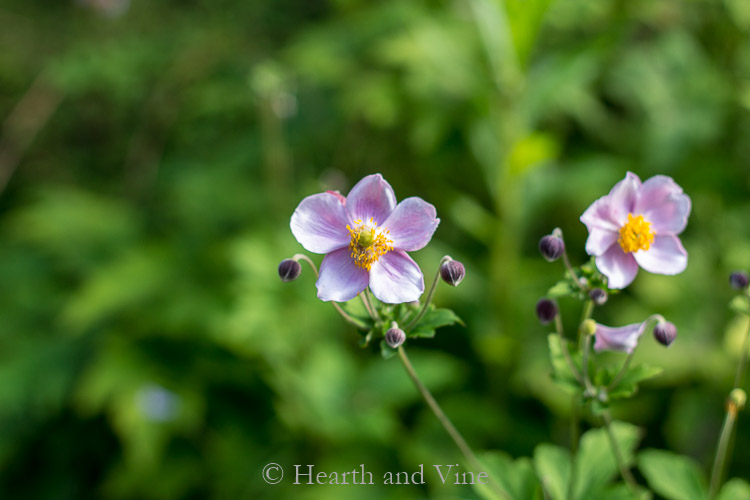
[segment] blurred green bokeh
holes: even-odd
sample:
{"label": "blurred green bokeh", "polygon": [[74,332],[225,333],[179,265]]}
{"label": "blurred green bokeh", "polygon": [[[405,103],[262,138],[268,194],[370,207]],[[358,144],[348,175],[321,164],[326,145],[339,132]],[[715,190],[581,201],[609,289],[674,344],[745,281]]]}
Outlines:
{"label": "blurred green bokeh", "polygon": [[[585,228],[577,217],[630,169],[645,179],[658,173],[672,176],[693,199],[693,211],[683,241],[691,257],[687,271],[675,278],[640,272],[634,284],[595,313],[598,320],[616,326],[660,312],[679,327],[679,340],[667,351],[646,337],[636,357],[666,369],[638,397],[615,408],[615,415],[645,429],[644,446],[670,448],[710,465],[744,330],[728,310],[730,270],[750,268],[750,3],[745,0],[382,0],[162,0],[1,0],[0,7],[0,352],[0,488],[3,498],[44,499],[476,498],[471,489],[440,485],[435,475],[424,486],[293,486],[292,464],[314,464],[320,471],[346,471],[363,464],[375,475],[460,462],[458,452],[421,401],[395,358],[384,362],[376,349],[359,349],[357,334],[315,297],[314,278],[307,268],[293,284],[282,284],[275,273],[278,261],[302,250],[289,232],[288,219],[301,198],[328,188],[345,192],[363,175],[381,171],[400,198],[419,196],[434,204],[442,221],[431,245],[413,255],[429,278],[444,253],[465,262],[468,276],[458,289],[438,288],[436,304],[454,308],[467,324],[410,344],[414,365],[472,446],[528,457],[542,440],[566,445],[569,397],[549,379],[545,332],[534,316],[534,303],[563,273],[537,256],[537,240],[556,226],[563,228],[574,264],[584,263]],[[741,414],[730,476],[746,477],[750,466],[750,417]],[[261,469],[270,461],[283,465],[288,476],[275,487],[262,482]],[[571,329],[579,316],[577,303],[561,302]]]}

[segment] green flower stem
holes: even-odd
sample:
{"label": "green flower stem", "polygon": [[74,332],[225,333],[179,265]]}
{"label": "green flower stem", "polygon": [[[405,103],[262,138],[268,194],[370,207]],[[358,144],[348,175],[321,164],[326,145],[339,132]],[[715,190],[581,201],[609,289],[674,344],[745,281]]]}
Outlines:
{"label": "green flower stem", "polygon": [[565,268],[577,287],[583,292],[585,292],[584,288],[581,284],[570,262],[569,258],[567,254],[567,248],[564,242],[563,233],[560,228],[555,228],[553,231],[553,235],[559,237],[563,241],[563,245],[562,260]]}
{"label": "green flower stem", "polygon": [[613,379],[607,387],[606,390],[608,392],[615,388],[622,378],[627,372],[633,357],[634,357],[635,349],[629,353],[623,365],[620,370]]}
{"label": "green flower stem", "polygon": [[[357,328],[363,330],[369,330],[368,326],[363,323],[350,315],[344,311],[338,303],[332,301],[330,302],[336,310],[342,317],[346,321]],[[319,275],[318,269],[312,260],[303,254],[296,254],[291,258],[296,261],[302,260],[309,264],[317,278]]]}
{"label": "green flower stem", "polygon": [[428,307],[431,302],[435,292],[437,284],[440,278],[440,270],[443,264],[448,261],[453,259],[449,256],[444,256],[439,263],[437,271],[435,277],[429,290],[427,296],[421,309],[417,315],[404,327],[404,331],[407,332],[418,323],[420,319],[424,316]]}
{"label": "green flower stem", "polygon": [[582,361],[582,367],[583,381],[587,391],[588,395],[592,397],[595,395],[596,391],[593,385],[590,380],[589,373],[589,365],[590,343],[590,335],[584,335]]}
{"label": "green flower stem", "polygon": [[555,317],[554,322],[555,320],[556,331],[559,337],[562,353],[567,365],[577,380],[581,383],[583,383],[583,379],[574,364],[570,354],[567,346],[567,342],[564,336],[563,326],[561,317],[558,311]]}
{"label": "green flower stem", "polygon": [[367,287],[360,295],[364,305],[376,325],[381,324],[382,322],[376,307],[374,307],[372,299],[369,293],[369,291]]}
{"label": "green flower stem", "polygon": [[[720,436],[712,471],[709,493],[709,500],[713,500],[718,492],[724,472],[726,462],[727,462],[733,431],[736,423],[738,408],[736,403],[730,399],[727,403],[726,415]],[[745,338],[742,345],[742,349],[732,391],[739,388],[743,380],[747,362],[747,352],[750,347],[750,320],[745,333]]]}
{"label": "green flower stem", "polygon": [[605,410],[602,414],[605,426],[614,457],[622,477],[625,481],[628,487],[635,496],[639,496],[639,486],[629,469],[625,463],[623,456],[612,429],[611,421],[611,417],[608,410]]}
{"label": "green flower stem", "polygon": [[[478,459],[463,437],[445,414],[430,392],[418,376],[405,351],[403,344],[397,348],[399,357],[407,372],[407,373],[425,401],[467,460],[472,469],[477,473],[484,472],[482,467]],[[489,484],[502,498],[511,499],[510,495],[491,477],[489,477]]]}
{"label": "green flower stem", "polygon": [[584,324],[586,320],[590,319],[593,313],[594,308],[594,304],[592,300],[588,299],[584,304],[584,308],[583,309],[578,331],[579,349],[583,346],[584,331],[583,330]]}

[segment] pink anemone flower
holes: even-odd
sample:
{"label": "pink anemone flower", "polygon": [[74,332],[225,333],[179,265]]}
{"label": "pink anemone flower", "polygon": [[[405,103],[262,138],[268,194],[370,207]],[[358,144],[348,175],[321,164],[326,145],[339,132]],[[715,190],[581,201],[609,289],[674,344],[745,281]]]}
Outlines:
{"label": "pink anemone flower", "polygon": [[299,243],[308,251],[325,255],[320,267],[320,274],[316,284],[319,298],[324,301],[344,302],[353,298],[369,286],[376,298],[386,303],[416,302],[425,289],[422,271],[406,252],[419,250],[429,242],[439,223],[434,206],[417,197],[410,197],[397,204],[393,189],[379,173],[365,177],[354,186],[346,197],[331,191],[309,196],[302,200],[291,217],[291,231]]}
{"label": "pink anemone flower", "polygon": [[618,289],[624,288],[634,280],[639,266],[649,272],[668,275],[680,274],[687,266],[687,253],[677,236],[685,229],[691,208],[691,200],[671,178],[666,176],[655,176],[642,183],[637,175],[628,172],[625,178],[614,186],[609,194],[598,199],[584,212],[580,219],[587,227],[589,234],[586,244],[586,252],[595,257],[597,267],[608,279],[608,287]]}
{"label": "pink anemone flower", "polygon": [[594,351],[599,352],[604,350],[619,351],[631,354],[637,345],[640,338],[646,329],[647,321],[641,323],[633,324],[620,327],[610,327],[596,323]]}

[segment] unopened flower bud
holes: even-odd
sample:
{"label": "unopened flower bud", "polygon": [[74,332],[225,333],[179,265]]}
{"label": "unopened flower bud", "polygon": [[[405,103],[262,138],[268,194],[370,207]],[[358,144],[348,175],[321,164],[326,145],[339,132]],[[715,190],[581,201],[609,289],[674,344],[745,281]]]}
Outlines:
{"label": "unopened flower bud", "polygon": [[564,252],[565,246],[563,240],[559,237],[555,235],[545,235],[539,242],[539,251],[546,260],[550,262],[554,261],[560,258]]}
{"label": "unopened flower bud", "polygon": [[386,342],[391,348],[395,349],[402,345],[406,339],[405,332],[398,327],[394,321],[391,328],[386,332],[385,337]]}
{"label": "unopened flower bud", "polygon": [[748,287],[749,281],[748,274],[744,272],[740,271],[736,271],[731,273],[729,278],[730,284],[733,288],[739,290],[743,290]]}
{"label": "unopened flower bud", "polygon": [[589,297],[596,305],[600,306],[606,303],[608,299],[608,295],[606,291],[601,288],[595,288],[589,291]]}
{"label": "unopened flower bud", "polygon": [[729,398],[729,402],[735,406],[737,411],[741,411],[744,408],[747,401],[747,394],[743,389],[739,388],[734,388],[730,393]]}
{"label": "unopened flower bud", "polygon": [[581,325],[581,333],[584,335],[595,335],[597,328],[597,324],[594,320],[589,318],[584,321]]}
{"label": "unopened flower bud", "polygon": [[675,339],[677,335],[677,330],[674,324],[670,322],[665,321],[661,321],[656,324],[653,331],[653,334],[656,340],[660,343],[665,346],[669,346]]}
{"label": "unopened flower bud", "polygon": [[450,260],[443,263],[440,268],[440,274],[443,281],[452,286],[456,286],[465,278],[465,267],[461,262],[454,260]]}
{"label": "unopened flower bud", "polygon": [[545,325],[548,324],[554,320],[558,313],[558,306],[555,301],[551,300],[547,298],[542,298],[537,302],[536,309],[536,313],[540,322]]}
{"label": "unopened flower bud", "polygon": [[301,267],[300,263],[293,259],[283,259],[279,265],[278,270],[279,276],[283,282],[289,282],[295,280],[300,276],[301,272]]}

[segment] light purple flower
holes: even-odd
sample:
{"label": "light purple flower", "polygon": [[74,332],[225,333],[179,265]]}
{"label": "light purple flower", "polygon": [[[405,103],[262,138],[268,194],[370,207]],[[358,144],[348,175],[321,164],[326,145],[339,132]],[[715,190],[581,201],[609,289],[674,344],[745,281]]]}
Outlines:
{"label": "light purple flower", "polygon": [[586,245],[587,253],[596,257],[597,268],[608,278],[608,287],[617,289],[624,288],[634,280],[639,266],[652,273],[674,275],[683,271],[687,264],[687,253],[677,235],[684,231],[691,208],[691,200],[671,178],[666,176],[655,176],[642,183],[637,175],[628,172],[625,179],[617,183],[607,195],[598,199],[583,214],[580,219],[588,227],[589,235]]}
{"label": "light purple flower", "polygon": [[393,189],[379,173],[365,177],[356,184],[345,198],[339,193],[330,191],[309,196],[300,203],[291,218],[291,231],[299,243],[309,252],[326,254],[320,266],[320,276],[316,282],[320,300],[342,302],[352,299],[368,286],[379,300],[386,303],[398,303],[416,301],[424,291],[424,281],[421,269],[405,252],[419,250],[429,242],[439,222],[434,206],[417,197],[406,198],[397,205]]}
{"label": "light purple flower", "polygon": [[646,329],[647,321],[615,328],[596,323],[594,351],[598,352],[605,350],[619,351],[629,353],[633,351],[637,345],[640,337]]}

